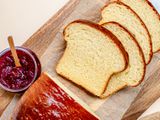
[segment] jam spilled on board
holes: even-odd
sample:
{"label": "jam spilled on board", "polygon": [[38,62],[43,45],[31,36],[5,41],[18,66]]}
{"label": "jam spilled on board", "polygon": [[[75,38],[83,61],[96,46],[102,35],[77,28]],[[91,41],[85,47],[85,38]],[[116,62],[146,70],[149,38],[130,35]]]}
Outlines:
{"label": "jam spilled on board", "polygon": [[[39,73],[41,70],[40,63],[38,59],[34,54],[33,52],[29,50],[24,48],[21,48],[16,50],[18,55],[18,57],[20,61],[21,67],[16,67],[10,50],[9,50],[5,52],[0,57],[0,84],[9,89],[17,90],[20,89],[24,88],[29,85],[32,81],[38,77],[40,73]],[[30,52],[30,55],[26,52],[26,51]],[[39,70],[37,72],[37,68],[36,68],[37,66]],[[35,61],[37,62],[35,66]],[[32,58],[31,56],[32,54],[33,56]],[[33,60],[33,58],[35,59],[37,60]],[[25,50],[22,50],[23,49]]]}
{"label": "jam spilled on board", "polygon": [[58,120],[98,120],[98,119],[84,108],[77,102],[71,97],[61,88],[49,77],[44,73],[42,73],[42,74],[38,80],[30,87],[22,97],[15,109],[14,114],[13,112],[12,120]]}

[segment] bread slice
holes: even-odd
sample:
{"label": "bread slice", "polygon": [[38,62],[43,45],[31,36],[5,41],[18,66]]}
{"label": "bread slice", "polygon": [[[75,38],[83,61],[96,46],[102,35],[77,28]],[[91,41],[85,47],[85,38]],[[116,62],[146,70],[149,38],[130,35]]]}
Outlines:
{"label": "bread slice", "polygon": [[160,18],[159,14],[153,6],[149,1],[150,0],[118,0],[129,6],[136,12],[143,21],[148,29],[150,34],[151,34],[152,45],[153,47],[153,52],[159,51],[160,49]]}
{"label": "bread slice", "polygon": [[11,116],[11,120],[72,120],[78,119],[83,120],[91,120],[89,119],[95,120],[99,120],[100,118],[90,109],[88,105],[87,105],[82,101],[75,95],[59,82],[56,78],[52,78],[48,73],[42,73],[40,77],[38,79],[24,94],[19,101],[17,105],[16,105],[12,115]]}
{"label": "bread slice", "polygon": [[56,68],[57,73],[67,78],[73,82],[81,86],[93,94],[97,96],[100,96],[103,92],[106,87],[108,81],[112,74],[115,73],[122,71],[127,67],[128,59],[127,53],[122,45],[119,41],[112,33],[101,26],[88,21],[80,20],[78,20],[71,23],[65,28],[64,33],[64,38],[67,42],[67,46],[63,56],[60,60]]}
{"label": "bread slice", "polygon": [[147,65],[150,61],[152,56],[152,45],[150,35],[145,25],[141,19],[139,17],[134,11],[124,4],[120,2],[115,1],[106,5],[102,10],[102,19],[100,23],[101,24],[105,23],[106,22],[114,21],[117,22],[129,30],[136,39],[141,47],[145,57],[145,61]]}
{"label": "bread slice", "polygon": [[116,74],[112,76],[104,93],[101,97],[106,97],[123,88],[126,86],[134,86],[138,85],[142,81],[144,77],[146,64],[145,63],[144,56],[141,49],[136,40],[130,33],[130,32],[119,24],[115,22],[104,23],[103,25],[106,29],[110,31],[118,38],[125,48],[125,49],[128,53],[129,57],[129,64],[126,70],[122,72]]}

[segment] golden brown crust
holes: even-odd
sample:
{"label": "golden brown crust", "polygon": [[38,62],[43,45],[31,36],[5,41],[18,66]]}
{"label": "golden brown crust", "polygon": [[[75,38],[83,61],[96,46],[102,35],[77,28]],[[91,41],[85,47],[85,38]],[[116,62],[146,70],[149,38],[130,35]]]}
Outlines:
{"label": "golden brown crust", "polygon": [[[109,22],[102,24],[102,26],[110,24],[114,24],[119,26],[120,27],[126,32],[127,32],[132,39],[134,41],[138,48],[140,56],[142,57],[143,62],[144,66],[143,71],[144,69],[143,74],[143,75],[141,79],[138,84],[133,85],[132,87],[135,87],[139,85],[144,79],[145,74],[146,70],[145,58],[142,50],[140,46],[135,38],[136,37],[133,37],[129,30],[128,30],[124,27],[118,23],[113,21],[112,21],[110,22]],[[102,94],[101,98],[105,98],[115,93],[116,91],[115,91],[111,93],[106,96],[103,96]],[[121,90],[122,89],[128,85],[123,85],[125,86],[121,86],[120,88],[117,88],[117,91]],[[109,81],[108,83],[110,82],[110,78]],[[108,86],[108,84],[106,85]]]}
{"label": "golden brown crust", "polygon": [[[96,29],[101,31],[104,35],[112,39],[112,40],[116,45],[122,53],[123,56],[126,63],[125,64],[125,68],[127,68],[129,60],[128,55],[128,54],[125,50],[123,46],[116,36],[111,32],[108,30],[107,30],[103,27],[102,26],[87,20],[78,20],[74,21],[68,25],[66,27],[64,30],[64,32],[66,28],[71,24],[75,23],[79,23],[87,25],[92,27]],[[65,35],[65,32],[64,33]]]}
{"label": "golden brown crust", "polygon": [[[149,0],[146,0],[146,2],[151,8],[155,13],[157,16],[158,18],[160,23],[160,14],[158,12]],[[160,47],[158,50],[153,53],[155,53],[160,51]],[[159,39],[160,39],[160,38],[159,37]]]}
{"label": "golden brown crust", "polygon": [[122,86],[116,89],[118,90],[113,92],[106,95],[101,95],[100,98],[103,99],[104,99],[116,93],[117,93],[117,91],[119,91],[125,88],[126,86],[127,88],[127,85],[123,85],[125,86]]}
{"label": "golden brown crust", "polygon": [[[124,71],[127,67],[129,62],[128,54],[125,50],[123,46],[116,36],[114,35],[109,31],[100,25],[97,24],[86,20],[77,20],[70,23],[70,24],[66,26],[63,32],[63,33],[65,37],[65,31],[68,26],[72,24],[77,23],[84,24],[94,28],[100,31],[106,36],[110,38],[111,38],[111,40],[115,43],[117,47],[121,52],[123,56],[125,62],[125,66],[124,69],[120,70],[122,71],[116,72],[117,73]],[[63,75],[57,72],[57,73],[71,81],[70,79]],[[107,85],[107,82],[105,87],[104,85],[104,89],[101,94],[104,92]],[[93,93],[85,88],[87,91],[93,94],[95,93]],[[113,74],[115,74],[114,72]]]}
{"label": "golden brown crust", "polygon": [[[58,102],[62,103],[63,105],[67,105],[67,103],[63,103],[62,101],[64,100],[60,99],[58,99],[55,97],[60,97],[60,98],[64,97],[65,101],[66,99],[67,101],[66,96],[70,96],[67,98],[74,101],[80,105],[79,109],[83,108],[82,109],[82,112],[86,114],[93,116],[93,118],[97,119],[98,120],[99,118],[88,106],[75,95],[59,82],[56,78],[52,78],[48,73],[43,72],[36,82],[26,91],[19,101],[14,109],[13,113],[11,117],[11,120],[16,120],[21,118],[21,115],[23,118],[21,119],[24,119],[23,115],[26,119],[29,118],[32,120],[36,117],[35,116],[33,116],[34,118],[32,118],[32,115],[38,115],[37,116],[37,117],[41,117],[39,115],[35,114],[30,114],[33,113],[35,112],[33,111],[30,112],[28,111],[34,108],[35,108],[39,111],[42,111],[40,112],[36,112],[40,114],[45,112],[45,111],[49,109],[50,111],[50,105],[46,107],[47,103],[48,105],[48,100],[50,100],[50,98],[55,98],[55,102],[51,103],[54,105],[55,104]],[[55,108],[55,111],[54,110],[52,106],[53,113],[57,110],[61,113],[62,112],[63,114],[63,111],[59,111],[60,110]],[[54,118],[54,114],[52,117],[49,113],[48,115],[46,114],[47,117],[50,118],[48,117]],[[58,92],[58,96],[54,95],[57,94],[57,90],[59,93]],[[43,96],[43,99],[39,100],[39,96],[41,99]],[[42,87],[41,88],[41,89],[38,88]],[[54,93],[55,91],[55,94],[52,94]],[[42,109],[40,108],[41,106],[42,108]],[[68,117],[70,116],[65,116]],[[58,91],[62,91],[60,92]],[[31,118],[29,117],[31,116]],[[73,114],[73,111],[72,112]],[[86,110],[86,113],[85,112]]]}
{"label": "golden brown crust", "polygon": [[140,21],[142,25],[145,29],[147,33],[149,38],[150,48],[150,53],[149,57],[150,55],[149,59],[150,58],[148,62],[145,64],[149,64],[152,58],[153,54],[152,45],[151,36],[148,30],[148,29],[142,20],[137,14],[134,10],[133,10],[127,5],[123,3],[118,0],[119,1],[112,1],[104,6],[101,11],[103,11],[107,6],[108,8],[108,5],[116,3],[117,4],[125,6],[128,10],[132,11],[135,16],[135,18],[136,16],[138,20],[139,18],[139,22]]}
{"label": "golden brown crust", "polygon": [[113,23],[111,24],[115,24],[122,28],[123,30],[127,32],[132,39],[138,47],[140,56],[141,56],[143,60],[144,68],[143,67],[144,72],[140,82],[139,83],[139,84],[133,85],[133,87],[138,85],[142,82],[144,78],[146,69],[145,58],[142,50],[136,39],[131,33],[131,32],[121,25],[119,23],[115,22],[107,22],[109,23],[105,23],[102,25]]}
{"label": "golden brown crust", "polygon": [[[152,12],[153,10],[155,14],[159,20],[160,23],[160,14],[158,12],[149,0],[145,0],[148,5],[152,10]],[[160,47],[158,50],[153,53],[155,53],[160,51]],[[123,4],[123,1],[119,0],[117,1],[121,1]],[[124,2],[124,4],[125,4],[125,3]]]}

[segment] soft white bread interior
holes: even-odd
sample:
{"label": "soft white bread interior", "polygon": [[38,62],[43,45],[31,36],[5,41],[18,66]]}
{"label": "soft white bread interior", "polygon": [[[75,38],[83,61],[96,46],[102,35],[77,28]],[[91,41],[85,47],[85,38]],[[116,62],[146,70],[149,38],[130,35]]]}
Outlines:
{"label": "soft white bread interior", "polygon": [[103,92],[112,74],[115,73],[122,71],[127,67],[128,58],[127,54],[122,45],[119,41],[112,33],[101,26],[90,22],[82,20],[78,20],[71,23],[65,28],[64,33],[64,39],[66,40],[67,44],[66,49],[56,68],[57,73],[67,78],[73,82],[81,86],[87,90],[88,91],[97,96],[100,96]]}
{"label": "soft white bread interior", "polygon": [[126,70],[122,72],[116,74],[111,77],[104,93],[101,97],[106,97],[112,94],[125,87],[126,86],[134,86],[140,84],[140,83],[143,79],[145,72],[145,68],[146,64],[145,63],[144,56],[141,49],[136,40],[130,33],[130,32],[119,24],[114,22],[104,23],[103,25],[106,29],[110,31],[118,38],[125,48],[125,49],[128,53],[129,57],[129,64]]}
{"label": "soft white bread interior", "polygon": [[153,52],[155,52],[159,50],[160,50],[160,18],[159,14],[153,6],[148,0],[118,0],[124,3],[134,10],[139,16],[143,21],[148,29],[150,34],[151,34],[152,45],[153,47]]}
{"label": "soft white bread interior", "polygon": [[136,39],[141,47],[145,57],[145,61],[147,65],[150,61],[152,56],[152,45],[150,35],[145,25],[141,19],[139,17],[134,11],[124,4],[120,2],[114,1],[115,2],[111,2],[105,6],[102,10],[101,15],[102,13],[102,21],[101,19],[100,24],[102,24],[106,22],[114,21],[120,24],[129,30]]}

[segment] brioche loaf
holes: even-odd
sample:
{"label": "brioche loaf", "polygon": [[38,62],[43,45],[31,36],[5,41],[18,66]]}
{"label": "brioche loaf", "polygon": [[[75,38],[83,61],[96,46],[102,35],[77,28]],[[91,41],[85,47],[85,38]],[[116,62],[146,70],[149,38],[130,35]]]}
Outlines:
{"label": "brioche loaf", "polygon": [[151,34],[152,45],[153,47],[153,52],[155,52],[159,50],[160,50],[160,18],[159,14],[153,6],[149,1],[150,0],[118,0],[129,6],[136,12],[143,21],[148,29],[150,34]]}
{"label": "brioche loaf", "polygon": [[93,120],[97,120],[99,119],[92,111],[89,107],[76,96],[71,92],[64,86],[55,78],[53,78],[46,73],[42,73],[40,77],[38,79],[24,94],[16,106],[13,113],[11,117],[11,120],[64,120],[79,119],[88,120],[92,119]]}
{"label": "brioche loaf", "polygon": [[102,21],[101,19],[100,24],[102,24],[106,22],[114,21],[120,24],[129,30],[136,39],[141,47],[145,57],[145,61],[147,65],[150,61],[152,56],[152,45],[150,35],[148,31],[148,30],[143,22],[139,17],[134,11],[124,4],[120,2],[115,1],[106,5],[102,10]]}
{"label": "brioche loaf", "polygon": [[123,88],[126,86],[134,86],[140,84],[144,76],[145,72],[145,63],[144,56],[140,47],[135,39],[130,33],[130,32],[119,24],[115,22],[111,22],[103,24],[104,27],[110,31],[118,38],[125,48],[125,49],[128,53],[129,57],[129,64],[126,70],[122,72],[116,74],[111,77],[104,93],[101,97],[106,97]]}
{"label": "brioche loaf", "polygon": [[78,20],[71,23],[65,28],[64,33],[64,38],[67,42],[66,50],[65,51],[56,68],[57,73],[67,78],[73,82],[81,86],[93,94],[97,96],[100,96],[103,92],[106,87],[107,84],[109,79],[113,73],[116,73],[124,70],[127,66],[128,58],[127,54],[122,45],[119,41],[112,33],[101,26],[88,21],[80,20]]}

